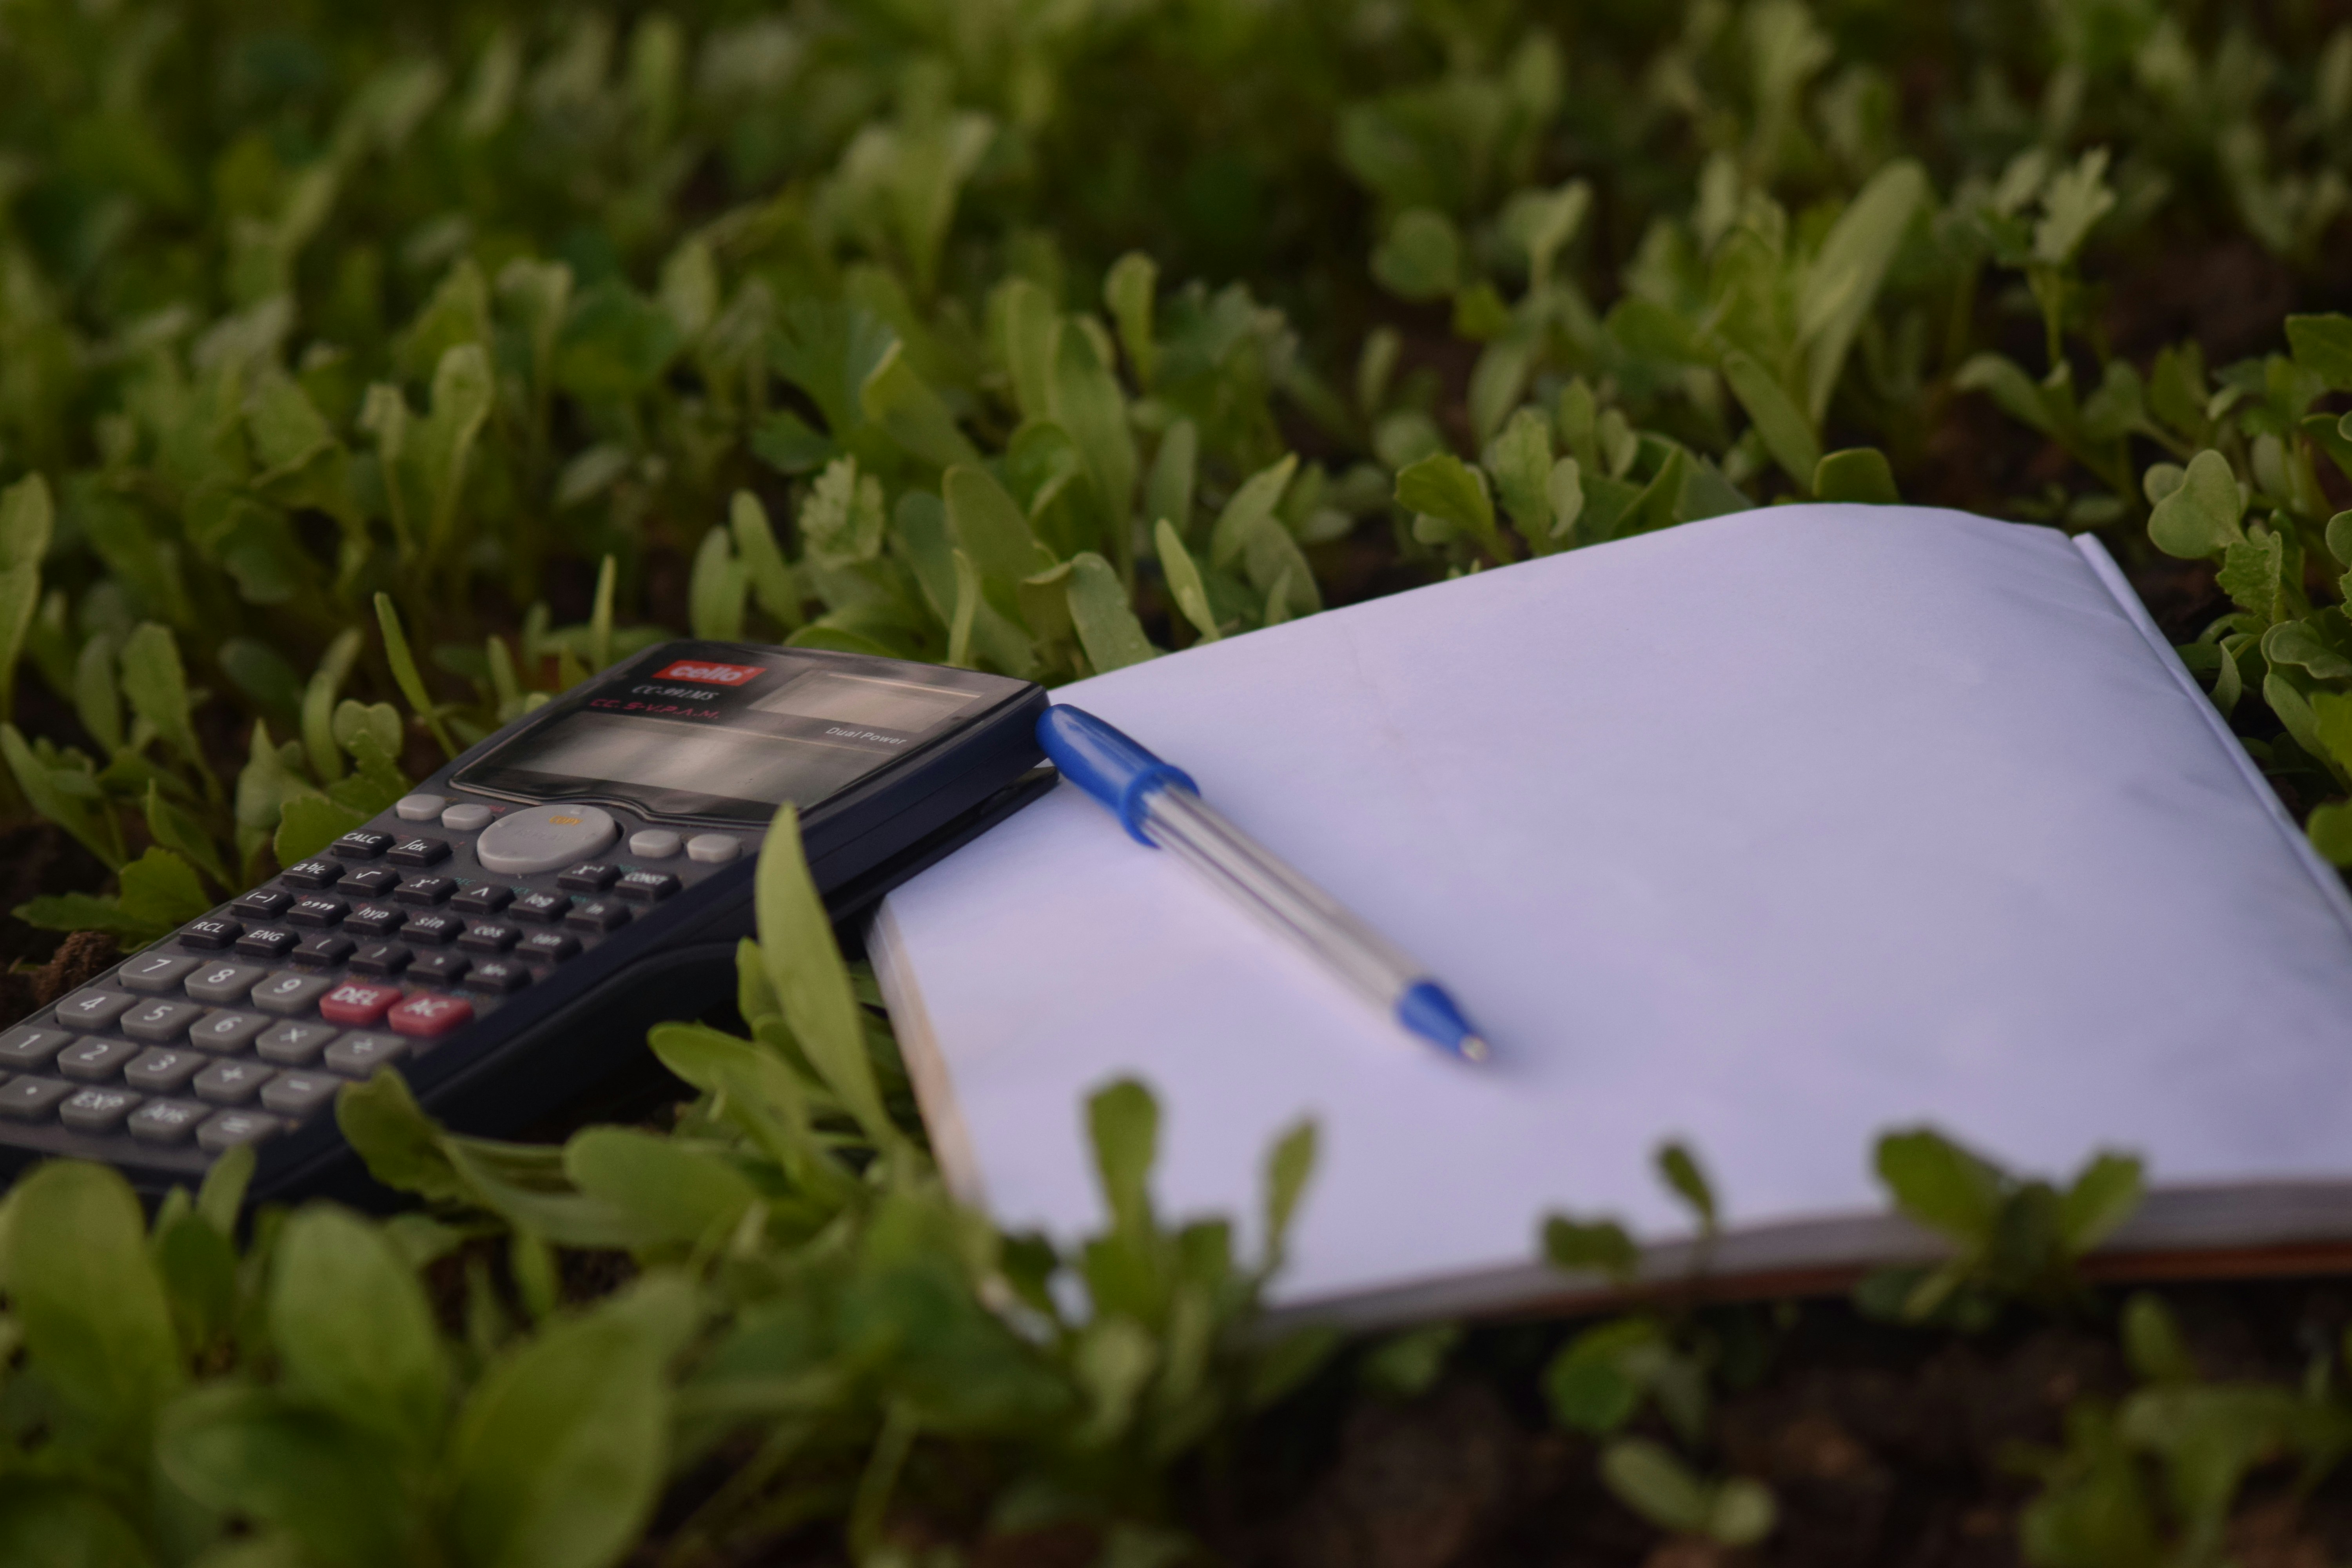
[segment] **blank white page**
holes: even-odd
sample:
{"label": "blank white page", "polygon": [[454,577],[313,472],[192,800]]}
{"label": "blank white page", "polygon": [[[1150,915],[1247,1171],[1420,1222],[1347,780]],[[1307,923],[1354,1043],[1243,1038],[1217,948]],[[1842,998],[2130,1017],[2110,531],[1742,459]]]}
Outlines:
{"label": "blank white page", "polygon": [[1162,1211],[1255,1215],[1265,1149],[1295,1117],[1318,1119],[1323,1149],[1280,1298],[1302,1303],[1524,1264],[1546,1211],[1615,1212],[1652,1237],[1685,1228],[1649,1162],[1670,1134],[1700,1153],[1738,1226],[1879,1210],[1869,1150],[1887,1127],[1928,1121],[2023,1171],[2068,1171],[2102,1143],[2144,1152],[2158,1180],[2188,1183],[2344,1175],[2352,1170],[2352,913],[2166,650],[2063,535],[1934,510],[1801,506],[1750,511],[1475,575],[1188,650],[1060,691],[1192,773],[1208,800],[1426,963],[1492,1037],[1496,1059],[1473,1068],[1418,1047],[1068,784],[890,896],[879,936],[924,1091],[951,1181],[1008,1224],[1075,1236],[1100,1223],[1081,1126],[1083,1096],[1120,1074],[1146,1079],[1162,1101]]}

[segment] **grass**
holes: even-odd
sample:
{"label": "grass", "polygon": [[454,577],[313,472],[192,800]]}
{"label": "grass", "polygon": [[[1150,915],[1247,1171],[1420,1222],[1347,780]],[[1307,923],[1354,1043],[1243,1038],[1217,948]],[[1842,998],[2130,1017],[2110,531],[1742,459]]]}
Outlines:
{"label": "grass", "polygon": [[[1349,0],[696,5],[617,14],[518,5],[99,6],[22,0],[0,46],[0,808],[27,880],[7,951],[39,958],[38,928],[146,940],[378,809],[443,756],[653,639],[686,633],[888,653],[1061,681],[1397,588],[1784,499],[1912,500],[2099,531],[2326,855],[2352,863],[2351,326],[2339,254],[2352,171],[2352,30],[2296,6],[2232,14],[2143,0],[1999,0],[1920,14],[1859,0],[1542,8]],[[747,1040],[670,1025],[655,1048],[702,1093],[665,1132],[589,1128],[561,1149],[488,1149],[432,1129],[388,1079],[346,1102],[352,1136],[428,1209],[383,1226],[309,1209],[235,1234],[236,1167],[147,1222],[104,1173],[59,1166],[7,1199],[0,1542],[86,1563],[730,1561],[763,1549],[877,1563],[983,1560],[996,1541],[1076,1540],[1077,1561],[1177,1562],[1216,1539],[1242,1456],[1486,1375],[1620,1513],[1623,1551],[1795,1552],[1804,1504],[1725,1426],[1773,1334],[1705,1312],[1615,1320],[1517,1358],[1441,1327],[1372,1347],[1250,1336],[1262,1271],[1213,1224],[1170,1229],[1147,1203],[1152,1110],[1132,1087],[1093,1106],[1110,1226],[1071,1257],[953,1211],[938,1191],[872,1001],[805,917],[746,954]],[[2156,1302],[2127,1307],[2080,1286],[2072,1259],[2138,1190],[2121,1156],[2060,1193],[1914,1132],[1879,1151],[1895,1201],[1966,1221],[1954,1268],[1864,1294],[1920,1347],[2064,1331],[2122,1349],[2111,1400],[2050,1426],[2001,1518],[2032,1563],[2214,1561],[2238,1501],[2293,1468],[2319,1487],[2343,1451],[2334,1330],[2313,1329],[2310,1375],[2206,1379]],[[1622,1258],[1604,1223],[1563,1221],[1549,1237],[1563,1263]],[[1312,1160],[1306,1133],[1270,1157],[1267,1201],[1286,1213]]]}

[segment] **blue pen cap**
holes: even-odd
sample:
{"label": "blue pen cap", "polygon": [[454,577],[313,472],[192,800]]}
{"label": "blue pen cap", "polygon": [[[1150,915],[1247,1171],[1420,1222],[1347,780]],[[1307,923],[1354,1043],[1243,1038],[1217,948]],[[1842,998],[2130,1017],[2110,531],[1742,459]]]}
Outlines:
{"label": "blue pen cap", "polygon": [[1199,793],[1190,775],[1164,762],[1110,724],[1076,707],[1055,704],[1038,718],[1035,732],[1039,744],[1061,773],[1107,806],[1138,842],[1151,845],[1142,829],[1145,806],[1152,793],[1171,786]]}

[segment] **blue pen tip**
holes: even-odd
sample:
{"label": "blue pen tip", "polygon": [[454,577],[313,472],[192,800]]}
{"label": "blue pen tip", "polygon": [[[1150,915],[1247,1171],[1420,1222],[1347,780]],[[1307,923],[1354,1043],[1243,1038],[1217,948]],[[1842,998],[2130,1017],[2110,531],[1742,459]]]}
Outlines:
{"label": "blue pen tip", "polygon": [[1486,1060],[1489,1053],[1487,1043],[1473,1027],[1444,989],[1433,981],[1422,981],[1402,994],[1395,1007],[1397,1019],[1406,1029],[1473,1063]]}

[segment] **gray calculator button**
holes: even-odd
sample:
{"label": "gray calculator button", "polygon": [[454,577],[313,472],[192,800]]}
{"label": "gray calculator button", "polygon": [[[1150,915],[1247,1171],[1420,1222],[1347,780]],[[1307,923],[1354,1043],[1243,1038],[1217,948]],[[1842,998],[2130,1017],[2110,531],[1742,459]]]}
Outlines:
{"label": "gray calculator button", "polygon": [[58,1102],[73,1092],[75,1086],[57,1079],[20,1077],[0,1086],[0,1116],[19,1121],[46,1120]]}
{"label": "gray calculator button", "polygon": [[698,863],[722,864],[735,859],[741,851],[740,840],[732,836],[714,833],[698,835],[688,840],[685,847],[688,858]]}
{"label": "gray calculator button", "polygon": [[217,1060],[196,1075],[193,1082],[194,1092],[201,1099],[215,1103],[235,1105],[248,1101],[274,1074],[272,1069],[251,1060]]}
{"label": "gray calculator button", "polygon": [[65,1125],[76,1131],[90,1132],[114,1131],[142,1097],[124,1090],[85,1088],[72,1094],[59,1106],[59,1117]]}
{"label": "gray calculator button", "polygon": [[200,966],[202,960],[157,952],[135,957],[122,965],[116,977],[118,983],[131,990],[148,993],[176,992],[184,978]]}
{"label": "gray calculator button", "polygon": [[76,993],[58,1005],[56,1011],[57,1021],[69,1028],[93,1030],[110,1026],[138,1000],[123,993],[106,991],[93,988]]}
{"label": "gray calculator button", "polygon": [[277,1026],[259,1037],[256,1044],[256,1051],[264,1059],[283,1065],[304,1066],[315,1060],[328,1043],[335,1038],[339,1031],[324,1024],[290,1022]]}
{"label": "gray calculator button", "polygon": [[300,1016],[311,1011],[320,997],[331,988],[333,982],[328,977],[282,971],[259,984],[251,994],[251,1005],[267,1012],[282,1016]]}
{"label": "gray calculator button", "polygon": [[520,875],[552,870],[589,858],[613,842],[618,834],[618,826],[607,812],[581,804],[540,806],[512,811],[484,831],[474,847],[483,868],[502,875]]}
{"label": "gray calculator button", "polygon": [[675,832],[664,829],[643,829],[633,834],[627,841],[628,851],[633,857],[645,859],[667,859],[678,854],[682,846],[681,836]]}
{"label": "gray calculator button", "polygon": [[114,1039],[90,1038],[68,1047],[57,1059],[56,1069],[68,1078],[87,1082],[99,1082],[110,1079],[142,1048],[126,1041]]}
{"label": "gray calculator button", "polygon": [[193,1026],[189,1033],[190,1042],[208,1050],[232,1052],[242,1050],[274,1020],[260,1013],[230,1010],[212,1014]]}
{"label": "gray calculator button", "polygon": [[173,1143],[184,1140],[211,1111],[211,1108],[201,1104],[176,1100],[151,1100],[129,1116],[126,1126],[134,1138],[159,1143]]}
{"label": "gray calculator button", "polygon": [[328,1047],[324,1053],[324,1065],[333,1071],[353,1077],[367,1077],[382,1065],[397,1060],[406,1054],[409,1043],[398,1036],[377,1033],[354,1033],[346,1036]]}
{"label": "gray calculator button", "polygon": [[262,1088],[260,1103],[270,1111],[299,1120],[327,1104],[343,1086],[344,1080],[325,1073],[299,1072],[282,1074]]}
{"label": "gray calculator button", "polygon": [[418,822],[432,821],[439,816],[446,803],[444,796],[427,794],[415,794],[400,798],[394,805],[395,815],[403,821]]}
{"label": "gray calculator button", "polygon": [[61,1030],[24,1026],[0,1032],[0,1067],[18,1071],[46,1068],[74,1037]]}
{"label": "gray calculator button", "polygon": [[277,1118],[257,1112],[236,1110],[220,1112],[197,1129],[197,1143],[205,1152],[217,1153],[237,1145],[257,1142],[275,1134],[283,1125]]}
{"label": "gray calculator button", "polygon": [[249,964],[213,963],[202,966],[188,977],[185,985],[186,994],[198,1001],[218,1005],[241,1003],[252,989],[268,973],[266,969]]}
{"label": "gray calculator button", "polygon": [[143,1003],[124,1014],[120,1025],[121,1031],[133,1038],[155,1044],[163,1044],[178,1039],[207,1010],[194,1002],[162,1000]]}
{"label": "gray calculator button", "polygon": [[150,1049],[125,1068],[125,1080],[134,1088],[151,1093],[176,1093],[208,1060],[194,1050]]}
{"label": "gray calculator button", "polygon": [[473,803],[464,803],[448,806],[440,816],[440,823],[446,828],[457,831],[472,831],[481,828],[491,820],[493,813],[488,806]]}

